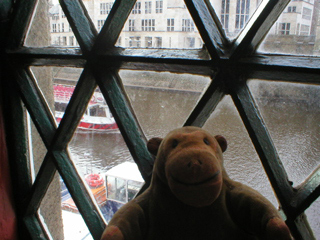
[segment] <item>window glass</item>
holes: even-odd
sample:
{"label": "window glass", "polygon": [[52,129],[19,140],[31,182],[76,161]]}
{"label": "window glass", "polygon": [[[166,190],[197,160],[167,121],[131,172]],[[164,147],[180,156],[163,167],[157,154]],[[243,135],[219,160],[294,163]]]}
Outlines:
{"label": "window glass", "polygon": [[[62,179],[61,177],[60,180],[60,186],[59,191],[61,187],[61,210],[62,208],[61,214],[63,225],[63,229],[64,239],[66,240],[79,239],[87,240],[91,240],[93,239],[90,232],[85,223],[82,216],[79,213],[73,200],[71,196]],[[47,209],[46,213],[52,213],[52,209]],[[54,237],[53,239],[62,239],[58,237],[58,238]],[[58,230],[54,229],[53,233]]]}
{"label": "window glass", "polygon": [[251,187],[258,191],[272,202],[276,208],[279,206],[262,165],[249,136],[235,106],[230,96],[225,96],[202,128],[214,135],[221,135],[226,138],[228,145],[227,150],[223,153],[225,169],[230,177],[234,180],[238,181]]}
{"label": "window glass", "polygon": [[114,3],[114,0],[101,0],[97,1],[93,0],[84,0],[82,1],[92,21],[98,32],[100,32],[112,8]]}
{"label": "window glass", "polygon": [[231,39],[236,38],[241,31],[245,26],[248,21],[252,15],[256,10],[262,1],[263,0],[210,0],[210,2],[217,15],[218,16],[227,36]]}
{"label": "window glass", "polygon": [[[55,176],[41,202],[40,207],[37,211],[41,222],[46,228],[49,233],[52,237],[52,239],[62,239],[64,234],[64,225],[62,213],[60,204],[61,202],[59,175],[57,172]],[[37,164],[37,162],[40,159],[35,159]]]}
{"label": "window glass", "polygon": [[[24,45],[31,47],[51,46],[56,47],[80,47],[74,35],[70,25],[61,7],[57,0],[52,0],[54,1],[49,1],[49,4],[38,4],[36,10],[34,17],[29,29]],[[35,43],[34,38],[39,38],[40,34],[38,29],[42,29],[41,40]],[[49,14],[42,14],[47,13]],[[41,44],[38,43],[41,42]]]}
{"label": "window glass", "polygon": [[130,98],[133,107],[139,121],[147,137],[147,138],[164,136],[169,131],[177,127],[181,127],[195,106],[199,98],[200,98],[210,82],[210,78],[208,77],[186,74],[177,74],[166,72],[137,71],[121,70],[120,75],[123,81],[127,93]]}
{"label": "window glass", "polygon": [[141,188],[143,184],[144,183],[132,180],[129,180],[128,183],[128,201],[132,200],[138,193]]}
{"label": "window glass", "polygon": [[320,198],[319,198],[314,202],[313,202],[311,206],[307,209],[306,209],[305,213],[307,216],[308,221],[313,231],[316,240],[317,239],[318,239],[320,235],[320,223],[319,216],[320,202]]}
{"label": "window glass", "polygon": [[81,215],[77,213],[73,213],[69,211],[63,211],[62,214],[63,218],[64,230],[64,240],[72,240],[76,239],[87,240],[93,240],[93,238],[88,228]]}
{"label": "window glass", "polygon": [[108,199],[114,199],[115,201],[116,197],[116,181],[115,177],[111,176],[107,176],[106,178],[107,184],[107,195]]}
{"label": "window glass", "polygon": [[291,0],[283,12],[274,24],[258,49],[258,51],[266,53],[278,53],[300,55],[319,55],[320,44],[319,37],[319,16],[318,9],[319,1],[299,1]]}
{"label": "window glass", "polygon": [[116,196],[115,200],[117,200],[122,202],[126,202],[127,197],[126,184],[127,184],[126,180],[119,178],[117,178],[116,181]]}
{"label": "window glass", "polygon": [[31,70],[40,89],[45,98],[50,109],[55,119],[58,126],[63,116],[72,95],[76,84],[81,74],[83,69],[79,68],[48,67],[31,67],[30,70]]}
{"label": "window glass", "polygon": [[313,85],[278,82],[251,80],[249,86],[260,110],[269,132],[272,138],[281,160],[288,174],[289,180],[296,186],[303,182],[315,169],[320,163],[320,148],[318,141],[320,138],[320,103],[319,94],[320,87]]}

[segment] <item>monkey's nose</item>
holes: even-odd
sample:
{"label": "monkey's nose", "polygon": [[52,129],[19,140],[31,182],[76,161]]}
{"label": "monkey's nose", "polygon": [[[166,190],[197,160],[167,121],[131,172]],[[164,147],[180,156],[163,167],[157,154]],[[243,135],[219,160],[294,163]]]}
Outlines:
{"label": "monkey's nose", "polygon": [[202,164],[202,161],[198,159],[192,159],[194,160],[190,160],[187,165],[189,169],[190,168],[197,167],[198,166],[199,168]]}

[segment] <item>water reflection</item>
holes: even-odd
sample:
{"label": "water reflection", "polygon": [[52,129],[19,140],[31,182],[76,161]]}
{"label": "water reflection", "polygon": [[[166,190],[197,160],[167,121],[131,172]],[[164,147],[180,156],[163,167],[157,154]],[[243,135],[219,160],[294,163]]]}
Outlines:
{"label": "water reflection", "polygon": [[293,183],[296,186],[303,182],[319,164],[320,154],[319,142],[320,138],[320,104],[319,93],[320,87],[311,85],[278,82],[256,81],[251,81],[249,86],[252,91],[267,127],[284,166],[288,173],[289,178]]}
{"label": "water reflection", "polygon": [[91,173],[103,173],[114,166],[126,161],[133,161],[131,156],[120,133],[116,133],[82,132],[76,132],[69,146],[72,158],[75,162],[81,174],[84,175]]}

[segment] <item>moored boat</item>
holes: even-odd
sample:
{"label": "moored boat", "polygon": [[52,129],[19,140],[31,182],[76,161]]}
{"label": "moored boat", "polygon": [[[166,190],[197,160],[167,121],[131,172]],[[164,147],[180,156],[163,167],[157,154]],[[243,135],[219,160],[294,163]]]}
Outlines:
{"label": "moored boat", "polygon": [[[115,212],[120,208],[126,203],[131,200],[137,195],[144,183],[144,181],[136,164],[131,162],[124,162],[114,167],[109,170],[104,174],[89,174],[85,176],[85,180],[89,186],[91,191],[97,202],[103,215],[107,222],[111,219]],[[62,209],[74,212],[78,212],[78,210],[62,180],[61,181],[61,193]]]}
{"label": "moored boat", "polygon": [[[85,176],[85,179],[88,184],[93,195],[97,203],[100,208],[104,206],[106,204],[107,200],[106,188],[105,186],[103,177],[99,174],[89,174]],[[61,194],[62,200],[61,207],[63,210],[67,210],[69,211],[78,213],[78,210],[74,202],[64,184],[61,187]]]}
{"label": "moored boat", "polygon": [[107,221],[109,221],[116,211],[120,208],[126,203],[131,200],[137,195],[144,183],[144,181],[138,168],[136,164],[131,162],[124,162],[107,171],[105,175],[105,179],[107,191],[107,202],[101,209],[104,216]]}
{"label": "moored boat", "polygon": [[[77,129],[81,131],[95,131],[104,132],[117,131],[118,127],[101,93],[97,91],[95,91],[89,103],[86,111],[81,119]],[[73,93],[75,87],[70,85],[54,84],[55,114],[56,122],[60,123],[70,99]]]}

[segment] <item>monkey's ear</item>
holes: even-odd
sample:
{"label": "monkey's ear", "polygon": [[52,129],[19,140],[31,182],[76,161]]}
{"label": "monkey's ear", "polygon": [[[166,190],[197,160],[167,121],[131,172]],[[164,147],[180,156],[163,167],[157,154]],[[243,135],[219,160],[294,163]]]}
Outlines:
{"label": "monkey's ear", "polygon": [[163,139],[158,137],[154,137],[156,138],[151,138],[147,143],[147,147],[150,153],[156,156],[158,152],[159,147]]}
{"label": "monkey's ear", "polygon": [[223,152],[225,152],[227,148],[227,141],[224,137],[220,135],[216,135],[215,138],[219,144],[222,151]]}

